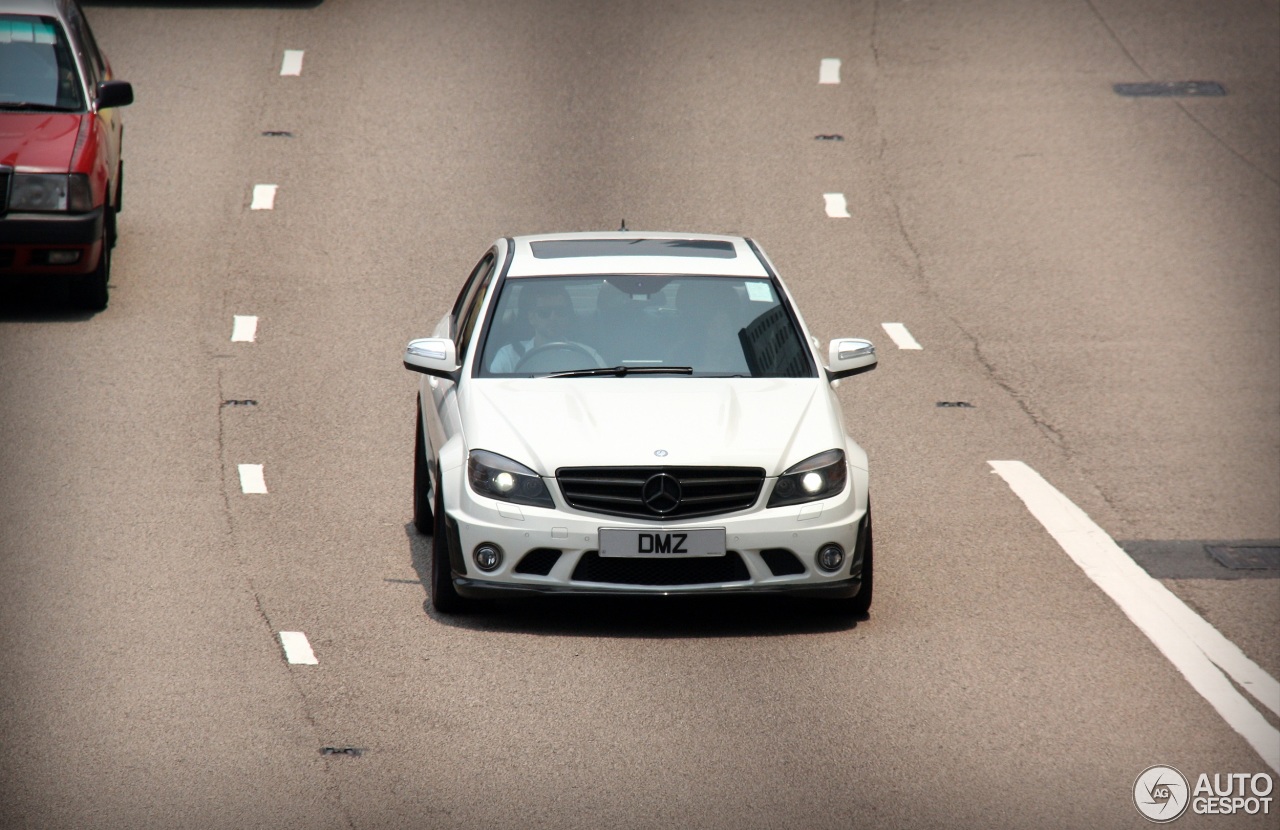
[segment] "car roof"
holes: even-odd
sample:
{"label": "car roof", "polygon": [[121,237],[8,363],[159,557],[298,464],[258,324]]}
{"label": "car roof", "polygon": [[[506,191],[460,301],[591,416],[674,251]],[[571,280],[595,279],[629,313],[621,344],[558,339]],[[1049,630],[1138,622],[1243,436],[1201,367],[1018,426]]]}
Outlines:
{"label": "car roof", "polygon": [[10,14],[48,16],[63,19],[67,18],[67,9],[71,4],[71,0],[6,0],[0,7],[0,13]]}
{"label": "car roof", "polygon": [[619,231],[611,232],[562,233],[512,237],[512,256],[507,277],[614,274],[665,274],[730,276],[768,278],[769,271],[749,240],[740,236],[662,232]]}

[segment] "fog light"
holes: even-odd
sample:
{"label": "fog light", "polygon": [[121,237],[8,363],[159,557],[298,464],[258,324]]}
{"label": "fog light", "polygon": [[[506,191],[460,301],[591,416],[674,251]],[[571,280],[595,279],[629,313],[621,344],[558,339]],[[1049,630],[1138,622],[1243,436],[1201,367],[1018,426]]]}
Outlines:
{"label": "fog light", "polygon": [[482,543],[473,550],[473,559],[477,567],[486,572],[491,572],[500,566],[503,556],[501,549],[492,543]]}
{"label": "fog light", "polygon": [[828,544],[819,549],[815,557],[816,563],[821,570],[828,572],[834,572],[840,569],[844,562],[845,558],[845,552],[839,545],[833,544]]}
{"label": "fog light", "polygon": [[73,264],[79,261],[82,253],[78,250],[50,250],[45,253],[45,261],[50,265],[66,265]]}

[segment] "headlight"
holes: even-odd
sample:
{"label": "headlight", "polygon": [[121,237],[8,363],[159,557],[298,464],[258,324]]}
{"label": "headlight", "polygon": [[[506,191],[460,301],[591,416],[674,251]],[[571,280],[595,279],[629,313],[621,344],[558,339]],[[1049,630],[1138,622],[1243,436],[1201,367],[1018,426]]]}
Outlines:
{"label": "headlight", "polygon": [[50,212],[63,211],[84,212],[92,209],[92,198],[87,175],[80,174],[20,174],[13,174],[8,208],[12,211],[33,211]]}
{"label": "headlight", "polygon": [[774,507],[808,502],[836,495],[843,491],[848,475],[843,450],[832,449],[813,456],[787,469],[778,479],[767,506]]}
{"label": "headlight", "polygon": [[468,479],[472,488],[477,494],[509,502],[554,508],[554,503],[545,484],[537,473],[517,462],[497,454],[482,450],[472,450],[468,459]]}

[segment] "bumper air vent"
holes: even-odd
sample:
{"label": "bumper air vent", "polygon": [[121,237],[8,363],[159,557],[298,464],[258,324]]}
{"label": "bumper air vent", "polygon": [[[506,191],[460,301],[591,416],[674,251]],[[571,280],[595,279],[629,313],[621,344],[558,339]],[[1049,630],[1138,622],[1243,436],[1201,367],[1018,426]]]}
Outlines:
{"label": "bumper air vent", "polygon": [[563,552],[557,549],[537,548],[524,555],[514,570],[518,573],[545,576],[549,574]]}
{"label": "bumper air vent", "polygon": [[572,576],[572,581],[630,585],[665,586],[695,585],[749,581],[750,575],[738,552],[732,551],[721,557],[641,558],[622,558],[600,557],[597,551],[587,551],[580,559]]}
{"label": "bumper air vent", "polygon": [[786,549],[774,548],[761,550],[761,556],[774,576],[783,576],[804,574],[806,570],[805,566],[793,552]]}

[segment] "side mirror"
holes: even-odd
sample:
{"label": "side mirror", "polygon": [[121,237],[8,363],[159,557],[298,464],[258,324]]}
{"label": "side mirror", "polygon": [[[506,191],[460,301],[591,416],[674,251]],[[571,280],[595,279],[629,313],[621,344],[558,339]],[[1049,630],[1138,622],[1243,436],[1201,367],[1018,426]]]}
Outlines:
{"label": "side mirror", "polygon": [[99,110],[110,108],[125,106],[133,103],[134,97],[131,83],[124,81],[113,80],[100,82],[97,89],[97,106]]}
{"label": "side mirror", "polygon": [[456,382],[460,368],[457,364],[456,349],[454,342],[447,338],[423,338],[409,341],[403,357],[405,369],[447,379]]}
{"label": "side mirror", "polygon": [[868,340],[847,338],[832,340],[829,345],[829,359],[827,373],[829,381],[864,373],[875,369],[878,362],[874,345]]}

